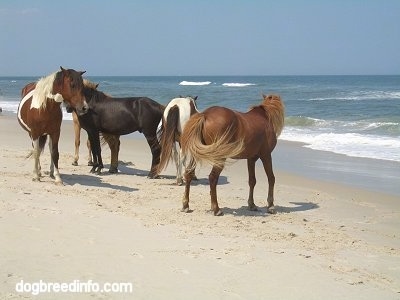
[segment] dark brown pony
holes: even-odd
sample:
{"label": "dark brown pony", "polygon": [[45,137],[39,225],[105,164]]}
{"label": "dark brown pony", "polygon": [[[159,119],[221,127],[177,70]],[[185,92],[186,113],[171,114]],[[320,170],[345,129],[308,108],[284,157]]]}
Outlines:
{"label": "dark brown pony", "polygon": [[185,172],[186,183],[182,211],[189,212],[189,192],[195,163],[204,161],[210,163],[213,167],[209,176],[211,200],[211,208],[216,216],[223,214],[218,205],[216,188],[220,174],[223,170],[226,159],[230,158],[237,159],[247,159],[249,179],[249,188],[248,206],[249,210],[257,210],[253,196],[254,187],[256,183],[255,172],[255,163],[260,157],[268,178],[269,188],[267,202],[267,209],[269,213],[275,213],[274,202],[274,191],[275,177],[273,171],[271,154],[277,143],[277,138],[280,134],[284,125],[284,106],[279,95],[263,96],[263,102],[258,106],[253,107],[246,113],[237,112],[224,107],[213,106],[207,109],[202,113],[198,113],[192,116],[185,126],[181,139],[182,150],[184,155],[190,155],[192,159],[191,165]]}
{"label": "dark brown pony", "polygon": [[59,157],[58,144],[62,119],[61,101],[67,102],[70,106],[75,108],[78,114],[83,114],[87,112],[88,107],[83,92],[83,83],[82,74],[85,72],[78,72],[72,69],[64,69],[60,66],[61,70],[41,79],[37,82],[27,84],[21,91],[21,95],[22,99],[18,108],[18,120],[20,124],[30,135],[32,142],[33,150],[31,154],[35,160],[34,164],[33,181],[40,181],[41,176],[39,159],[45,145],[48,135],[50,139],[49,145],[51,156],[50,177],[54,178],[56,183],[63,184],[58,169],[58,161]]}
{"label": "dark brown pony", "polygon": [[[103,142],[108,144],[111,151],[111,163],[109,171],[111,173],[118,173],[118,158],[120,143],[120,136],[116,135],[112,135],[103,133],[101,135]],[[81,126],[76,112],[72,108],[67,105],[67,111],[72,113],[74,132],[74,143],[75,147],[74,158],[72,165],[77,166],[79,158],[80,136],[82,127]],[[88,157],[87,155],[88,161],[88,166],[93,166],[92,153],[91,147],[89,139],[87,139]],[[90,88],[97,89],[98,85],[88,80],[84,79],[84,86]]]}
{"label": "dark brown pony", "polygon": [[152,162],[148,177],[153,178],[158,177],[157,170],[158,163],[159,165],[161,148],[157,138],[157,127],[162,117],[164,106],[153,100],[147,97],[138,97],[114,98],[94,88],[84,87],[84,94],[89,105],[89,109],[87,114],[78,117],[81,127],[87,131],[90,141],[93,159],[93,166],[90,172],[100,174],[104,167],[102,160],[99,133],[121,136],[137,131],[144,134],[150,148],[152,155]]}

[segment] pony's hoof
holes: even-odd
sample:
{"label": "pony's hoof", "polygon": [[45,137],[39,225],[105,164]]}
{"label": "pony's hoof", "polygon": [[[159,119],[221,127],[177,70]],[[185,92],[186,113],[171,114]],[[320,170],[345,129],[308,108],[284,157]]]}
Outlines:
{"label": "pony's hoof", "polygon": [[32,181],[35,182],[40,182],[40,177],[36,177],[32,178]]}
{"label": "pony's hoof", "polygon": [[160,179],[160,176],[157,174],[148,174],[147,178],[148,177],[150,179]]}
{"label": "pony's hoof", "polygon": [[118,173],[118,169],[115,167],[110,167],[109,172],[109,173],[114,174]]}
{"label": "pony's hoof", "polygon": [[182,207],[181,212],[189,213],[190,211],[189,207],[185,207],[187,208],[183,208]]}
{"label": "pony's hoof", "polygon": [[214,216],[223,216],[223,213],[220,209],[216,212],[214,212]]}
{"label": "pony's hoof", "polygon": [[177,180],[176,185],[181,186],[183,185],[183,180],[181,179],[182,180]]}
{"label": "pony's hoof", "polygon": [[90,173],[94,174],[95,172],[96,174],[96,169],[94,166],[90,171]]}
{"label": "pony's hoof", "polygon": [[276,211],[275,206],[272,206],[267,208],[267,212],[271,214],[276,214]]}
{"label": "pony's hoof", "polygon": [[74,166],[78,166],[78,162],[77,161],[73,161],[75,162],[72,162],[73,167]]}
{"label": "pony's hoof", "polygon": [[92,161],[88,161],[88,166],[93,166],[94,165]]}
{"label": "pony's hoof", "polygon": [[253,204],[254,205],[250,205],[248,208],[249,211],[258,211],[258,207],[257,206]]}

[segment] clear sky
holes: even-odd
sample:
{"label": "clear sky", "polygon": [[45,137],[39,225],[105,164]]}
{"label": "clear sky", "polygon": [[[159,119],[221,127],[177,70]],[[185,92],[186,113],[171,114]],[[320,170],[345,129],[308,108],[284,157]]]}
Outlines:
{"label": "clear sky", "polygon": [[0,0],[0,76],[46,75],[57,70],[61,66],[87,71],[87,76],[102,75],[321,75],[330,74],[400,74],[400,0],[241,0],[122,0],[106,1],[84,0],[53,1],[35,0]]}

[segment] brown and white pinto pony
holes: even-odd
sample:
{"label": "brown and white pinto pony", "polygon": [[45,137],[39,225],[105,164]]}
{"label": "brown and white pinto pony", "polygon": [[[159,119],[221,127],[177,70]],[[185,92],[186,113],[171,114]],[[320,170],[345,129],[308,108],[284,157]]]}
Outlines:
{"label": "brown and white pinto pony", "polygon": [[40,155],[44,148],[48,135],[49,137],[49,147],[51,155],[50,177],[55,179],[56,184],[63,184],[58,169],[59,152],[58,147],[62,117],[61,104],[63,100],[76,109],[79,114],[86,114],[88,107],[83,92],[83,85],[82,72],[71,69],[64,69],[60,67],[61,70],[45,77],[36,82],[27,84],[21,91],[21,95],[22,99],[18,108],[18,120],[21,126],[28,132],[32,142],[33,150],[30,154],[34,156],[34,161],[33,181],[40,181],[41,174],[40,165]]}
{"label": "brown and white pinto pony", "polygon": [[[185,163],[185,157],[181,154],[180,143],[180,137],[184,128],[186,123],[193,114],[198,112],[196,104],[197,96],[193,97],[184,97],[180,96],[171,100],[166,107],[164,111],[162,120],[158,127],[158,131],[161,147],[160,164],[159,162],[157,174],[159,174],[162,170],[166,168],[171,158],[174,160],[176,167],[176,181],[177,185],[183,185],[182,171],[182,167]],[[177,142],[179,145],[179,150],[177,147]]]}
{"label": "brown and white pinto pony", "polygon": [[253,196],[254,187],[256,183],[255,170],[255,163],[260,158],[268,178],[269,188],[267,202],[267,211],[275,214],[274,199],[274,191],[275,177],[273,171],[271,154],[277,143],[277,138],[280,134],[284,125],[284,105],[279,95],[264,96],[261,104],[252,108],[246,113],[237,112],[227,108],[217,106],[211,107],[200,113],[194,114],[186,124],[181,137],[181,142],[183,154],[192,156],[191,165],[184,173],[186,183],[184,195],[182,200],[183,204],[182,212],[189,212],[189,199],[190,185],[193,175],[196,162],[207,162],[213,165],[209,178],[211,201],[211,209],[217,217],[223,214],[218,205],[216,188],[220,174],[223,170],[226,159],[230,158],[237,159],[247,159],[249,182],[249,189],[248,206],[249,210],[257,210]]}

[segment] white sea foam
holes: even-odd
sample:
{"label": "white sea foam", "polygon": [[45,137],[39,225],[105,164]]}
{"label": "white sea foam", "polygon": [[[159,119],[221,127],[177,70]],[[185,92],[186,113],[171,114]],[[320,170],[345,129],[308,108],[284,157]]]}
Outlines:
{"label": "white sea foam", "polygon": [[392,137],[387,137],[354,133],[323,133],[291,127],[286,127],[280,137],[283,140],[302,142],[306,144],[305,147],[316,150],[328,151],[354,157],[360,157],[387,160],[396,161],[400,161],[400,138]]}
{"label": "white sea foam", "polygon": [[400,92],[396,91],[356,91],[358,92],[353,92],[346,95],[339,95],[336,97],[322,97],[312,98],[308,100],[311,101],[328,101],[332,100],[343,101],[358,101],[375,99],[378,100],[387,100],[400,99]]}
{"label": "white sea foam", "polygon": [[179,85],[188,86],[203,86],[211,84],[211,82],[210,81],[198,82],[185,81],[181,81],[179,84]]}
{"label": "white sea foam", "polygon": [[0,106],[3,110],[4,111],[12,112],[13,113],[17,113],[19,102],[13,101],[2,101],[1,97],[0,100]]}
{"label": "white sea foam", "polygon": [[252,83],[224,83],[221,85],[228,87],[244,87],[256,85]]}

